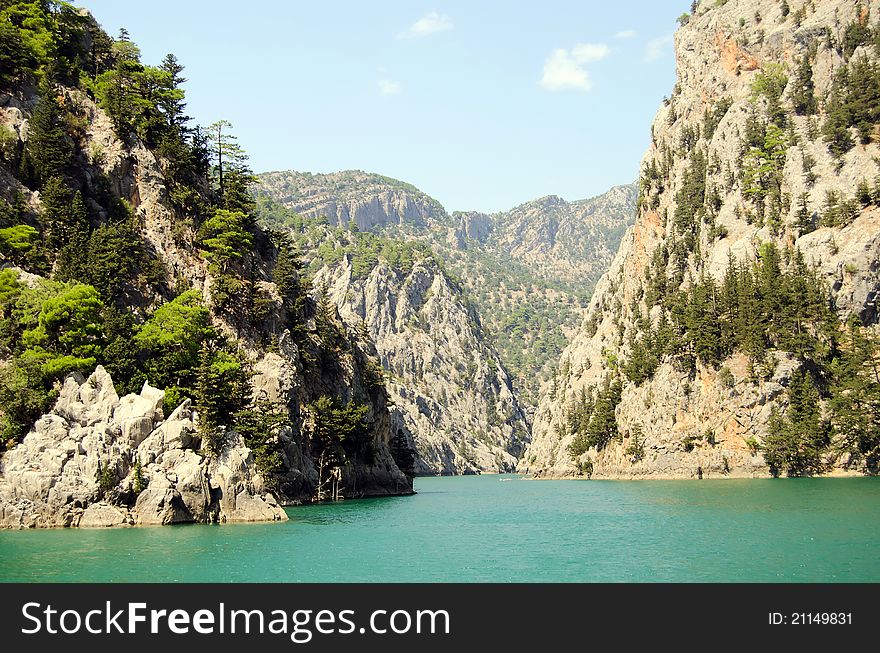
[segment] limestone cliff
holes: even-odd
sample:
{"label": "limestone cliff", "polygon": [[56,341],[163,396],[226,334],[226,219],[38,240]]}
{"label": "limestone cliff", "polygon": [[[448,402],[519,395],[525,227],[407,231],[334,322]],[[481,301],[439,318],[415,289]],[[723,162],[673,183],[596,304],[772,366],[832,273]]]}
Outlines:
{"label": "limestone cliff", "polygon": [[[655,367],[633,380],[622,373],[647,330],[656,333],[687,318],[670,314],[661,297],[721,285],[730,264],[749,265],[767,255],[767,243],[801,261],[824,281],[841,322],[853,314],[868,324],[876,320],[876,300],[880,284],[880,212],[863,189],[877,177],[880,151],[874,137],[848,126],[838,127],[845,75],[840,72],[879,59],[870,24],[880,15],[879,2],[745,0],[724,2],[702,0],[675,35],[678,81],[650,128],[651,143],[643,161],[639,215],[593,295],[584,324],[562,354],[558,373],[543,388],[530,445],[519,469],[540,476],[646,477],[749,476],[769,473],[763,451],[773,410],[785,413],[792,376],[800,369],[812,373],[811,352],[771,351],[759,366],[741,350],[716,363],[683,363],[682,353],[661,353]],[[615,420],[601,446],[571,447],[578,438],[577,404],[596,406],[588,396],[604,389]],[[849,457],[836,455],[830,447],[825,463],[836,468],[864,472],[864,462],[850,464]],[[851,147],[834,148],[849,137]],[[856,87],[849,97],[868,92]]]}
{"label": "limestone cliff", "polygon": [[321,268],[314,281],[318,287],[325,287],[347,324],[362,325],[376,344],[386,374],[394,423],[417,442],[417,474],[462,474],[512,471],[528,440],[529,425],[513,391],[511,381],[497,353],[485,340],[477,315],[466,304],[458,287],[452,283],[431,256],[420,257],[407,269],[392,266],[384,259],[363,276],[355,274],[348,254],[338,266]]}
{"label": "limestone cliff", "polygon": [[140,393],[119,397],[108,374],[100,365],[87,380],[76,374],[67,378],[52,412],[43,416],[21,443],[0,459],[0,527],[13,528],[53,527],[104,527],[128,525],[158,525],[193,522],[219,522],[287,520],[286,515],[256,469],[253,454],[233,432],[227,437],[222,450],[213,457],[201,452],[196,417],[187,400],[165,419],[162,415],[163,392],[145,385]]}

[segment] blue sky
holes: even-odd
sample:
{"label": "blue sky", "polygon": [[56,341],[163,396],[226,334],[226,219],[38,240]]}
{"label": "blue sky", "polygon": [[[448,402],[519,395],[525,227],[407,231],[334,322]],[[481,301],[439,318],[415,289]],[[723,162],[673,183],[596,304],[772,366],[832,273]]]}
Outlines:
{"label": "blue sky", "polygon": [[144,63],[158,64],[167,52],[174,52],[186,68],[188,113],[204,125],[221,118],[231,121],[257,172],[285,169],[320,172],[359,168],[411,182],[453,210],[500,211],[544,195],[555,194],[571,200],[592,196],[637,177],[639,163],[650,139],[650,123],[664,95],[670,94],[675,80],[671,38],[677,17],[691,5],[687,0],[657,0],[507,2],[470,0],[277,1],[79,0],[113,36],[125,26],[142,51]]}

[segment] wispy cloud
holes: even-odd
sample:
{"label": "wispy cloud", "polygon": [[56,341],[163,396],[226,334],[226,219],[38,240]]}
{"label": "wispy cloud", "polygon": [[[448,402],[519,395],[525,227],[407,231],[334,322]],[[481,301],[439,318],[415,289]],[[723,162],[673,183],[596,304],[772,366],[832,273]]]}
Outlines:
{"label": "wispy cloud", "polygon": [[637,32],[634,30],[623,30],[616,33],[615,36],[616,39],[629,39],[633,38],[637,36]]}
{"label": "wispy cloud", "polygon": [[566,89],[574,89],[589,92],[592,88],[592,82],[589,72],[584,68],[587,64],[597,62],[607,57],[611,50],[606,44],[593,44],[585,43],[576,45],[570,50],[556,48],[544,63],[543,74],[540,85],[548,90],[555,91]]}
{"label": "wispy cloud", "polygon": [[452,21],[447,15],[438,13],[437,11],[431,11],[413,24],[406,30],[398,34],[396,38],[403,39],[419,38],[428,36],[435,33],[451,30],[454,26]]}
{"label": "wispy cloud", "polygon": [[671,46],[673,42],[673,34],[668,34],[657,38],[653,39],[647,43],[645,53],[645,61],[652,62],[658,60],[668,53],[671,49]]}
{"label": "wispy cloud", "polygon": [[401,90],[401,86],[398,82],[388,79],[380,79],[378,85],[380,94],[384,96],[390,96],[398,94]]}

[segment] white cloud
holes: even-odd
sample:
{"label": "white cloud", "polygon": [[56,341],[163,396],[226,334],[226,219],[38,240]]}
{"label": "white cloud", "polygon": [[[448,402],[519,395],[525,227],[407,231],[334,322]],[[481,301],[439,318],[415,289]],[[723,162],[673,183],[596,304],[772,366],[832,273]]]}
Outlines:
{"label": "white cloud", "polygon": [[545,62],[540,85],[549,90],[554,91],[565,89],[577,89],[587,92],[592,89],[592,81],[589,73],[585,68],[586,64],[597,62],[607,57],[611,49],[605,44],[585,44],[576,44],[571,50],[555,49]]}
{"label": "white cloud", "polygon": [[381,79],[378,83],[379,90],[381,95],[386,96],[396,95],[400,92],[401,88],[400,84],[395,81],[387,79]]}
{"label": "white cloud", "polygon": [[436,11],[431,11],[412,25],[406,30],[397,35],[399,39],[418,38],[425,37],[438,32],[451,30],[454,26],[452,20],[446,14],[440,14]]}
{"label": "white cloud", "polygon": [[637,36],[637,32],[634,30],[623,30],[615,33],[615,38],[620,39],[629,39],[633,38]]}
{"label": "white cloud", "polygon": [[673,36],[668,34],[654,39],[648,42],[645,51],[645,60],[649,62],[655,61],[661,58],[669,51],[669,47],[673,42]]}

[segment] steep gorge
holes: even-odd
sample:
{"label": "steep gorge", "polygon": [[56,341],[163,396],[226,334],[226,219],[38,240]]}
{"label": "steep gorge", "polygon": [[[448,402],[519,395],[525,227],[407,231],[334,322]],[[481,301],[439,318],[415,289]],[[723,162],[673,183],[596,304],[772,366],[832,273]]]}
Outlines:
{"label": "steep gorge", "polygon": [[417,441],[419,473],[464,473],[512,470],[528,439],[536,389],[565,341],[566,331],[577,325],[593,284],[612,255],[635,207],[635,186],[620,186],[597,198],[570,203],[556,197],[545,197],[502,214],[447,213],[439,203],[408,184],[357,170],[324,175],[281,171],[262,175],[256,193],[265,225],[292,233],[318,287],[325,287],[347,323],[364,327],[376,341],[403,428]]}

